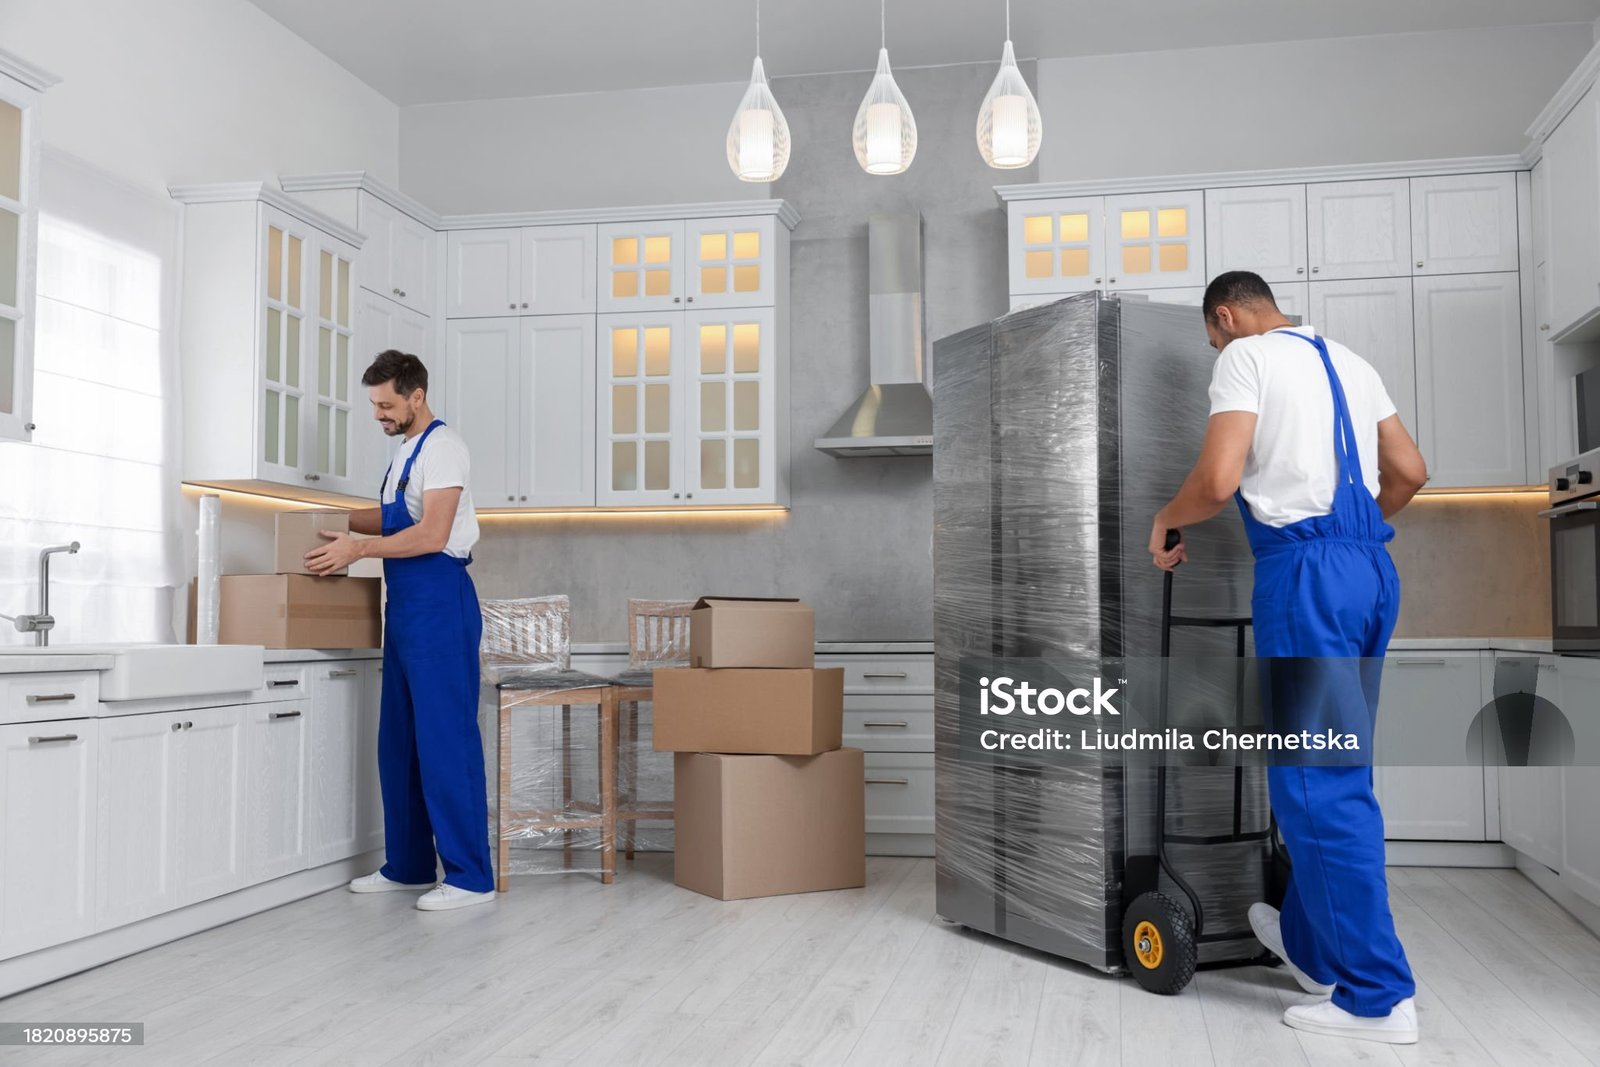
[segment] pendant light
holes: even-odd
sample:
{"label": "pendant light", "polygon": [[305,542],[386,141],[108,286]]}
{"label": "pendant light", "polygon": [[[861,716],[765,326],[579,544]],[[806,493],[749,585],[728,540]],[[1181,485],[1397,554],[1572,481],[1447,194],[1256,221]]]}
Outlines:
{"label": "pendant light", "polygon": [[778,180],[786,168],[790,153],[789,126],[766,80],[760,53],[760,6],[757,0],[756,19],[756,52],[751,81],[742,98],[728,133],[726,143],[727,160],[735,176],[745,182],[764,183]]}
{"label": "pendant light", "polygon": [[1013,169],[1027,166],[1035,160],[1042,138],[1042,118],[1035,99],[1016,64],[1010,33],[1009,0],[1006,0],[1006,36],[1000,69],[980,108],[976,130],[978,146],[983,159],[989,166],[999,169]]}
{"label": "pendant light", "polygon": [[914,117],[891,73],[886,45],[886,0],[880,0],[880,24],[881,42],[875,75],[856,116],[853,131],[853,148],[859,163],[871,175],[890,175],[903,173],[910,165],[917,149],[917,133]]}

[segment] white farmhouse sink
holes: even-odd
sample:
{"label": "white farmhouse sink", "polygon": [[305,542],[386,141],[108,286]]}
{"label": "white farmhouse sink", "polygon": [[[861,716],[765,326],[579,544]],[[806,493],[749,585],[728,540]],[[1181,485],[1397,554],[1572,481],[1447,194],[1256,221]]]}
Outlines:
{"label": "white farmhouse sink", "polygon": [[114,644],[69,644],[15,649],[28,654],[90,654],[110,657],[114,665],[101,673],[99,689],[102,701],[176,698],[252,691],[264,686],[264,655],[262,646],[246,645]]}

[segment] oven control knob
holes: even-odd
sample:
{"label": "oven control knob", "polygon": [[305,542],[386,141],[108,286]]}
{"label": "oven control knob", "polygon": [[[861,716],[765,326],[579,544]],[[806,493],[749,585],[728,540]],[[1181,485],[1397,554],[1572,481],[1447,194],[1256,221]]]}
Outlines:
{"label": "oven control knob", "polygon": [[1557,492],[1563,492],[1569,490],[1571,486],[1568,478],[1563,477],[1559,477],[1555,480],[1554,487]]}
{"label": "oven control knob", "polygon": [[1592,483],[1594,477],[1593,472],[1586,470],[1579,470],[1577,477],[1577,481],[1579,485],[1587,485]]}

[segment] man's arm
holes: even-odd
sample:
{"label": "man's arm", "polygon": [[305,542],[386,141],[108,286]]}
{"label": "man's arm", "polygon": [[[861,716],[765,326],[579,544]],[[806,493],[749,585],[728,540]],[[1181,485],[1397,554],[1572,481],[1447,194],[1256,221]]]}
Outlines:
{"label": "man's arm", "polygon": [[1380,486],[1377,502],[1383,515],[1387,519],[1402,510],[1426,483],[1428,475],[1425,460],[1396,413],[1378,423],[1378,463]]}
{"label": "man's arm", "polygon": [[1167,529],[1178,529],[1210,519],[1223,509],[1238,488],[1257,424],[1257,414],[1246,411],[1224,411],[1210,417],[1200,456],[1176,496],[1156,515],[1149,549],[1158,566],[1168,569],[1187,558],[1182,545],[1168,552],[1164,547]]}
{"label": "man's arm", "polygon": [[351,532],[372,536],[381,535],[382,512],[381,507],[355,510],[350,513],[349,526]]}
{"label": "man's arm", "polygon": [[348,535],[323,531],[323,536],[330,538],[329,543],[306,554],[305,561],[314,573],[320,574],[338,570],[362,558],[408,558],[442,551],[447,543],[462,490],[460,486],[423,491],[423,516],[413,526],[391,535],[367,539],[357,539]]}

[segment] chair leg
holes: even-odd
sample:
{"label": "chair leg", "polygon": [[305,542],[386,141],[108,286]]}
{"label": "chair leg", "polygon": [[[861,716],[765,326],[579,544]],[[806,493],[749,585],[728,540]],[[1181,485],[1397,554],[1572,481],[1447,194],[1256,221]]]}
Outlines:
{"label": "chair leg", "polygon": [[601,779],[600,783],[602,818],[602,884],[610,884],[614,881],[616,844],[616,792],[617,702],[610,690],[602,694],[600,703],[602,743]]}
{"label": "chair leg", "polygon": [[[631,701],[626,704],[625,760],[622,765],[625,781],[621,793],[631,808],[636,808],[638,800],[637,784],[638,778],[638,701]],[[637,819],[630,818],[625,823],[623,829],[625,857],[629,862],[633,861],[635,854]]]}
{"label": "chair leg", "polygon": [[496,821],[496,888],[499,893],[508,892],[508,824],[507,813],[510,807],[512,754],[511,747],[510,711],[506,705],[506,698],[503,692],[498,695],[498,779]]}
{"label": "chair leg", "polygon": [[[573,794],[572,785],[571,705],[563,704],[561,712],[562,773],[562,805],[563,817],[570,814]],[[565,869],[570,869],[572,862],[572,831],[567,829],[562,831],[563,839],[563,860]]]}

